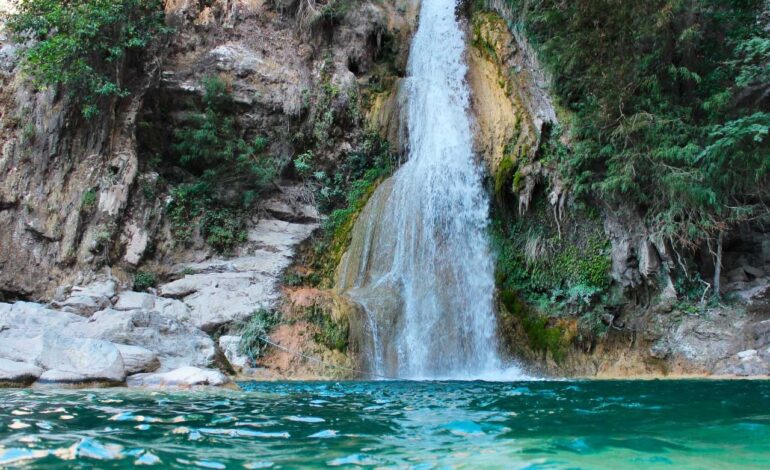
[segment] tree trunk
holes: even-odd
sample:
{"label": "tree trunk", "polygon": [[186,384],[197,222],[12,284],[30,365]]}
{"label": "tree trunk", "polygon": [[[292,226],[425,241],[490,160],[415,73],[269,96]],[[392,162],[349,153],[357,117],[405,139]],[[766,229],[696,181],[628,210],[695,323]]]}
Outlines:
{"label": "tree trunk", "polygon": [[714,294],[715,298],[719,299],[721,295],[720,293],[721,287],[720,283],[722,263],[723,234],[720,230],[717,241],[717,249],[715,262],[714,283],[713,281],[714,290]]}

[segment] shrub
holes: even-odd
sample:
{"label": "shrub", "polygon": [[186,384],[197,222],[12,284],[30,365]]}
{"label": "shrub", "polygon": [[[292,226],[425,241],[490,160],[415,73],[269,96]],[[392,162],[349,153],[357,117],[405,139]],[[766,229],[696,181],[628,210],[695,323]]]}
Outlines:
{"label": "shrub", "polygon": [[193,115],[175,131],[175,141],[172,147],[178,164],[195,178],[194,182],[180,184],[172,190],[172,200],[168,208],[170,215],[173,235],[177,241],[184,244],[190,242],[198,222],[204,240],[217,251],[228,252],[245,239],[245,219],[260,194],[265,191],[278,172],[278,162],[266,153],[267,141],[264,137],[257,137],[247,141],[232,114],[234,104],[226,83],[221,77],[206,77],[204,81],[203,112]]}
{"label": "shrub", "polygon": [[240,329],[241,340],[239,344],[239,352],[247,356],[254,363],[264,355],[269,346],[264,340],[270,333],[280,322],[280,313],[271,310],[263,309],[256,310]]}
{"label": "shrub", "polygon": [[133,289],[140,292],[145,291],[157,285],[157,280],[155,274],[151,272],[144,271],[140,271],[135,274],[134,278]]}
{"label": "shrub", "polygon": [[347,349],[349,334],[349,323],[346,321],[338,321],[333,318],[330,313],[326,311],[319,305],[315,305],[308,310],[308,320],[316,326],[317,330],[314,334],[314,341],[330,349],[343,352]]}
{"label": "shrub", "polygon": [[237,244],[245,241],[247,237],[247,233],[243,227],[243,218],[238,214],[228,209],[208,210],[202,220],[203,235],[207,243],[220,252],[230,252]]}
{"label": "shrub", "polygon": [[164,26],[163,0],[21,0],[18,6],[18,12],[9,18],[8,27],[22,39],[29,36],[38,41],[25,52],[24,69],[39,88],[63,85],[68,95],[79,102],[84,116],[90,118],[99,113],[99,105],[103,98],[124,97],[129,93],[122,82],[124,66],[136,63],[156,35],[170,31]]}

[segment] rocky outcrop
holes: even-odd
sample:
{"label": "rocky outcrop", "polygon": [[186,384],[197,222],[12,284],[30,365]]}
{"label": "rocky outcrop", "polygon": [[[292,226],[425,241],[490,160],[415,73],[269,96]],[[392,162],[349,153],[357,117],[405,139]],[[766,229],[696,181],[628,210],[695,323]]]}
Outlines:
{"label": "rocky outcrop", "polygon": [[240,256],[228,259],[215,258],[200,262],[175,266],[175,271],[185,273],[182,278],[160,286],[159,294],[164,297],[181,300],[186,308],[176,312],[197,327],[207,332],[212,332],[223,325],[246,320],[255,310],[275,308],[280,296],[279,287],[281,274],[291,264],[295,247],[308,238],[318,227],[318,216],[308,207],[303,206],[298,213],[311,218],[312,222],[295,223],[274,219],[262,219],[248,232],[248,241],[239,248]]}
{"label": "rocky outcrop", "polygon": [[[151,261],[166,265],[205,261],[212,253],[202,242],[180,251],[172,239],[164,212],[169,200],[159,182],[163,178],[144,161],[165,150],[176,127],[202,98],[204,77],[216,75],[226,78],[237,107],[238,126],[249,136],[263,136],[270,144],[268,153],[281,157],[284,165],[301,148],[312,144],[318,161],[330,167],[345,158],[365,129],[358,114],[370,80],[403,74],[409,37],[417,8],[412,0],[357,3],[329,23],[316,7],[311,19],[295,3],[279,6],[269,2],[166,2],[167,22],[176,30],[167,44],[155,44],[158,49],[124,86],[132,96],[114,104],[114,114],[86,122],[57,90],[36,93],[19,71],[19,47],[0,29],[0,176],[0,293],[7,299],[52,299],[60,285],[90,283],[105,263],[118,271],[133,272],[140,264]],[[87,315],[106,307],[102,299],[86,294],[62,300],[58,307]],[[206,329],[231,316],[242,316],[244,312],[223,312],[220,318],[200,319]],[[320,99],[323,87],[334,90],[334,100]],[[233,279],[230,289],[241,288],[244,279]],[[388,93],[392,83],[378,84],[383,93]]]}
{"label": "rocky outcrop", "polygon": [[[111,113],[93,121],[83,120],[61,90],[35,91],[20,72],[20,48],[0,29],[0,301],[35,300],[0,305],[0,356],[5,362],[1,381],[26,383],[34,378],[53,383],[118,382],[138,373],[166,372],[188,366],[206,368],[217,364],[230,371],[228,360],[243,369],[248,361],[238,351],[238,326],[256,310],[281,308],[281,276],[300,246],[322,222],[313,202],[312,187],[292,173],[291,160],[297,152],[313,149],[317,165],[331,173],[356,148],[366,129],[367,102],[391,93],[405,68],[408,42],[417,12],[417,1],[357,2],[332,19],[320,14],[320,6],[306,9],[295,3],[216,1],[211,2],[165,1],[167,21],[175,30],[166,42],[154,44],[147,64],[138,64],[125,86],[131,97],[114,102]],[[206,77],[221,76],[233,97],[236,124],[246,137],[264,136],[269,154],[280,160],[281,176],[263,194],[246,221],[246,241],[225,255],[215,252],[196,230],[189,244],[175,241],[167,213],[171,197],[166,175],[149,161],[169,147],[175,127],[199,109]],[[131,280],[137,270],[151,271],[162,282],[148,292],[134,292]],[[67,346],[73,355],[62,354],[58,363],[28,352],[42,341],[55,352]],[[399,114],[395,108],[381,112]]]}
{"label": "rocky outcrop", "polygon": [[555,111],[544,88],[545,84],[535,79],[543,73],[536,63],[532,64],[532,52],[526,43],[519,41],[510,33],[507,25],[501,17],[493,13],[479,12],[472,16],[470,28],[469,69],[468,81],[472,91],[472,104],[477,126],[475,142],[492,175],[521,164],[526,164],[535,155],[544,127],[557,123]]}
{"label": "rocky outcrop", "polygon": [[[4,382],[25,383],[21,378],[37,375],[38,383],[99,384],[120,384],[130,375],[142,372],[166,371],[185,366],[207,367],[213,363],[216,355],[216,346],[210,337],[185,320],[185,315],[178,312],[187,312],[188,308],[181,302],[148,294],[129,291],[117,292],[115,280],[109,280],[71,290],[78,297],[88,297],[83,293],[97,294],[108,305],[105,309],[89,314],[91,304],[79,305],[76,313],[70,312],[75,302],[55,302],[65,310],[55,310],[37,303],[17,302],[12,304],[0,303],[0,357],[8,367]],[[110,286],[105,293],[104,286]]]}
{"label": "rocky outcrop", "polygon": [[202,369],[194,367],[184,367],[164,373],[153,373],[137,374],[130,377],[127,381],[128,387],[157,388],[187,388],[199,386],[225,386],[231,383],[230,379],[218,370],[206,369]]}

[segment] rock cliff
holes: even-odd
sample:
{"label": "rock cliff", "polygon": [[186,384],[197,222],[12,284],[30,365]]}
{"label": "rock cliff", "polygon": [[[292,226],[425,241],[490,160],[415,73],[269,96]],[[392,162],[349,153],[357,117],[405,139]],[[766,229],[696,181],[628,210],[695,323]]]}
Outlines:
{"label": "rock cliff", "polygon": [[[335,166],[360,149],[367,132],[371,103],[390,93],[402,73],[417,5],[409,1],[373,2],[221,1],[209,2],[165,1],[166,22],[173,32],[157,40],[144,55],[146,60],[124,74],[128,98],[114,100],[98,119],[87,120],[57,86],[37,91],[22,69],[24,47],[7,30],[0,30],[0,222],[0,294],[1,306],[4,370],[1,380],[12,383],[47,382],[122,382],[127,374],[171,370],[182,366],[219,367],[228,372],[256,365],[239,354],[240,328],[256,310],[279,310],[285,296],[282,277],[297,249],[318,230],[322,219],[314,200],[314,184],[298,174],[293,161],[301,153],[312,155],[314,169],[334,174]],[[202,233],[203,215],[184,220],[191,235],[180,243],[172,210],[179,197],[174,188],[194,178],[171,157],[178,129],[200,112],[210,77],[225,82],[235,126],[243,137],[260,137],[279,172],[255,203],[238,212],[243,221],[236,247],[221,251]],[[50,363],[23,351],[65,345],[81,362]],[[282,334],[296,347],[298,327]],[[115,357],[114,364],[98,365],[96,356]],[[312,341],[299,341],[299,348],[315,348]],[[302,374],[319,373],[313,366]]]}

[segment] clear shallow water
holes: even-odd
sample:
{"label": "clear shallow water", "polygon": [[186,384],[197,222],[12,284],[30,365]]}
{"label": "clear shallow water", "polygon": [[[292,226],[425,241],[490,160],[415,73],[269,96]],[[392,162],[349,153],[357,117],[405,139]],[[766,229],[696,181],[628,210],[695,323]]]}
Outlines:
{"label": "clear shallow water", "polygon": [[463,382],[252,383],[242,392],[143,392],[120,390],[78,391],[0,390],[0,467],[19,464],[32,468],[121,468],[143,463],[163,468],[314,468],[355,466],[389,468],[770,468],[770,382],[647,381],[565,382],[498,383]]}

